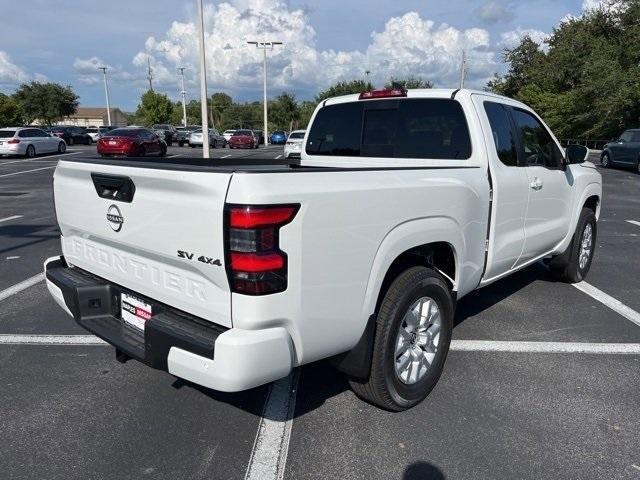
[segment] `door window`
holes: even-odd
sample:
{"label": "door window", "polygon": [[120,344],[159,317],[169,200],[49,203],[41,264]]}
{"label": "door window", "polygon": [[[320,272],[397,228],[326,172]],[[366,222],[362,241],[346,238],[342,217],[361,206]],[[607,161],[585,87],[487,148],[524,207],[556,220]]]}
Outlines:
{"label": "door window", "polygon": [[630,131],[626,131],[620,136],[619,141],[624,142],[628,142],[632,141],[632,132]]}
{"label": "door window", "polygon": [[509,166],[518,166],[516,144],[508,112],[505,107],[501,104],[493,102],[484,102],[484,108],[490,124],[495,145],[498,157],[503,164]]}
{"label": "door window", "polygon": [[538,119],[530,113],[519,109],[512,109],[513,117],[521,139],[520,153],[524,161],[524,166],[541,166],[549,168],[557,168],[561,167],[563,157],[557,145],[549,133]]}
{"label": "door window", "polygon": [[632,137],[632,142],[640,142],[640,131],[634,131]]}

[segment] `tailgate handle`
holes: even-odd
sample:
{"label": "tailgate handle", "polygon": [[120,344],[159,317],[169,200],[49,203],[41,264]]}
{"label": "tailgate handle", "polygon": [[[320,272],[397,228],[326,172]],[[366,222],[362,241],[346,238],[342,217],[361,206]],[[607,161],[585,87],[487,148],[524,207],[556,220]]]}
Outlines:
{"label": "tailgate handle", "polygon": [[91,173],[91,176],[98,196],[106,199],[128,203],[132,202],[135,191],[135,186],[132,180],[128,177],[122,176]]}

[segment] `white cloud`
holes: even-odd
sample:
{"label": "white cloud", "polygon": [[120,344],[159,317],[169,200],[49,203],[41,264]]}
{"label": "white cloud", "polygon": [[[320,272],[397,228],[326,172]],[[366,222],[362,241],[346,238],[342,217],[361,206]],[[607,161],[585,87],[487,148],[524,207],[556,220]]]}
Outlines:
{"label": "white cloud", "polygon": [[495,0],[491,0],[481,5],[477,10],[478,16],[485,22],[489,24],[494,24],[498,22],[506,22],[511,20],[514,18],[514,14],[510,11],[501,3]]}
{"label": "white cloud", "polygon": [[[373,32],[368,46],[360,50],[347,51],[321,50],[316,47],[316,33],[302,9],[291,10],[281,0],[231,0],[220,5],[205,5],[205,35],[209,90],[224,90],[234,93],[261,87],[262,52],[245,42],[267,40],[282,41],[285,45],[268,52],[268,82],[273,90],[291,89],[313,94],[316,90],[343,79],[364,78],[366,69],[371,71],[371,79],[379,86],[391,77],[410,75],[421,76],[443,87],[456,86],[462,49],[467,49],[470,58],[469,85],[482,86],[497,67],[496,54],[491,50],[489,32],[478,28],[460,30],[445,24],[438,25],[414,12],[389,19],[381,32]],[[140,71],[146,70],[147,58],[151,60],[155,85],[170,91],[179,91],[179,80],[176,67],[185,65],[190,85],[195,86],[198,80],[198,47],[196,26],[191,22],[174,22],[162,38],[148,37],[143,49],[133,57],[133,65]]]}
{"label": "white cloud", "polygon": [[102,72],[98,69],[101,67],[107,67],[107,73],[109,77],[121,81],[133,80],[134,79],[133,75],[123,69],[119,66],[114,67],[98,57],[94,56],[86,59],[76,58],[74,59],[73,66],[79,82],[84,85],[94,85],[102,81]]}
{"label": "white cloud", "polygon": [[30,78],[23,68],[13,63],[9,55],[4,51],[0,51],[0,84],[7,84],[12,85],[27,82]]}
{"label": "white cloud", "polygon": [[516,30],[505,32],[501,34],[501,39],[498,46],[502,48],[513,48],[517,46],[525,36],[529,36],[532,40],[541,45],[543,49],[548,48],[546,43],[549,38],[549,34],[539,30],[533,29],[529,29],[517,28]]}

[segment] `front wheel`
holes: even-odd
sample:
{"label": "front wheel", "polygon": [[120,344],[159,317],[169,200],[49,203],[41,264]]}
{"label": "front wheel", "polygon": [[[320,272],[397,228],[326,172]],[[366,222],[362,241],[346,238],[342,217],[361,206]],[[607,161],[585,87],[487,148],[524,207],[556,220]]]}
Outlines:
{"label": "front wheel", "polygon": [[424,399],[434,387],[441,375],[449,348],[453,326],[453,298],[450,290],[442,276],[430,268],[418,266],[407,269],[394,280],[385,295],[376,316],[376,329],[370,373],[367,379],[350,378],[350,386],[359,397],[382,408],[393,411],[401,411],[413,407]]}
{"label": "front wheel", "polygon": [[35,157],[36,151],[35,153],[35,149],[33,145],[28,145],[25,155],[27,158],[31,158]]}
{"label": "front wheel", "polygon": [[596,244],[597,232],[597,223],[594,211],[587,208],[583,208],[571,243],[565,253],[557,257],[553,258],[549,264],[552,274],[559,280],[568,283],[577,283],[581,281],[586,277],[593,259]]}
{"label": "front wheel", "polygon": [[601,166],[604,168],[609,168],[611,165],[609,154],[605,152],[601,157]]}
{"label": "front wheel", "polygon": [[58,149],[58,153],[61,154],[66,152],[66,146],[65,142],[59,142]]}

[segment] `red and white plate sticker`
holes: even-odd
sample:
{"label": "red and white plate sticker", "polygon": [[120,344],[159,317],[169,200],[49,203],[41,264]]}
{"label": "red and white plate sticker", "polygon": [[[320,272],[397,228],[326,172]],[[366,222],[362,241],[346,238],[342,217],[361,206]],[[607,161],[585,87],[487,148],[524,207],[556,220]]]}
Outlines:
{"label": "red and white plate sticker", "polygon": [[152,309],[151,305],[131,295],[122,292],[121,297],[121,315],[124,321],[134,327],[144,331],[146,321],[150,319],[152,315]]}

